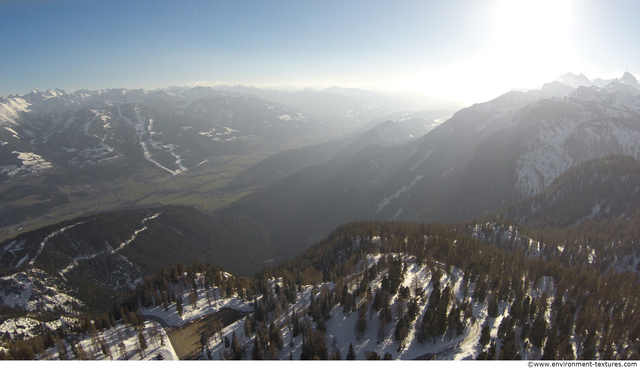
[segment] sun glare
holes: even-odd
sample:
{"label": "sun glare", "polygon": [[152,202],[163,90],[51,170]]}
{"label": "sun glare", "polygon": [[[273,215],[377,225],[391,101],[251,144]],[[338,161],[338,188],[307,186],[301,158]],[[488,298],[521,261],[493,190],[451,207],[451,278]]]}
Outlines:
{"label": "sun glare", "polygon": [[494,16],[494,25],[492,41],[490,49],[497,66],[506,74],[516,73],[521,74],[523,70],[528,72],[531,79],[543,77],[548,73],[553,73],[559,70],[564,71],[565,66],[570,64],[572,56],[572,39],[571,35],[572,11],[571,2],[567,0],[500,0],[496,6]]}
{"label": "sun glare", "polygon": [[573,42],[573,12],[571,0],[495,0],[485,19],[487,25],[477,52],[469,55],[463,60],[455,60],[442,65],[415,73],[412,78],[403,79],[396,87],[417,90],[421,88],[435,88],[443,96],[450,96],[466,102],[478,102],[493,98],[513,88],[536,88],[562,74],[575,69],[576,61]]}

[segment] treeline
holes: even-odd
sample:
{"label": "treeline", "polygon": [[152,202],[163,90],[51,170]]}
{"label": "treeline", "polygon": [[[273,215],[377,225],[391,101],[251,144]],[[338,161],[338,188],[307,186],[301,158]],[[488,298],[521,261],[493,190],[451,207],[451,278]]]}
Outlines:
{"label": "treeline", "polygon": [[614,155],[588,161],[571,168],[559,177],[545,190],[518,203],[499,211],[500,216],[539,229],[551,227],[569,227],[586,220],[601,220],[628,216],[640,208],[640,194],[637,187],[640,182],[640,162],[629,156]]}
{"label": "treeline", "polygon": [[[14,334],[12,338],[7,332],[2,338],[3,344],[6,348],[6,351],[0,350],[0,360],[33,360],[37,354],[41,358],[45,358],[45,350],[55,346],[60,347],[65,345],[61,342],[66,339],[72,344],[77,343],[79,336],[86,333],[93,333],[114,327],[116,323],[115,317],[107,313],[99,315],[86,315],[70,319],[76,323],[70,322],[55,329],[50,329],[46,324],[42,323],[32,330],[32,335],[24,335]],[[48,314],[41,317],[45,322],[48,317],[52,320],[59,317]],[[138,318],[133,315],[129,318],[134,318],[136,323],[140,322]],[[69,355],[63,354],[63,357],[69,359]],[[80,356],[75,357],[80,359]]]}
{"label": "treeline", "polygon": [[[229,274],[223,268],[206,263],[195,263],[190,266],[184,266],[178,263],[175,267],[164,269],[156,274],[146,278],[119,303],[113,304],[109,310],[103,313],[88,314],[77,317],[78,323],[52,330],[47,328],[46,324],[41,324],[35,331],[33,337],[21,336],[10,337],[8,334],[1,338],[8,351],[0,350],[0,359],[31,360],[38,354],[43,358],[46,349],[56,345],[61,346],[60,342],[66,339],[73,344],[74,337],[84,334],[90,334],[112,328],[118,322],[127,325],[135,326],[138,331],[145,320],[139,312],[139,307],[163,306],[166,310],[171,305],[175,304],[175,308],[181,317],[183,310],[183,303],[185,295],[190,304],[198,300],[198,289],[204,288],[210,300],[234,296],[245,298],[255,297],[256,291],[253,279]],[[50,313],[38,317],[43,321],[56,319],[60,316]]]}
{"label": "treeline", "polygon": [[[589,220],[568,228],[547,227],[538,229],[520,225],[503,219],[486,217],[477,222],[469,222],[462,225],[470,236],[474,231],[480,235],[480,239],[506,251],[512,251],[519,249],[530,255],[537,254],[545,260],[554,260],[565,266],[578,265],[586,269],[592,269],[597,273],[621,272],[628,271],[640,274],[640,226],[640,209],[634,213],[624,217],[620,217],[610,220]],[[529,239],[534,240],[532,244]]]}
{"label": "treeline", "polygon": [[113,309],[112,313],[118,318],[119,311],[125,308],[131,311],[137,310],[140,306],[149,308],[153,306],[162,307],[167,310],[170,304],[175,303],[179,315],[182,316],[183,295],[187,295],[189,302],[194,304],[198,299],[198,289],[204,289],[209,302],[213,299],[235,296],[245,299],[250,299],[256,295],[256,286],[253,279],[227,273],[224,268],[208,263],[194,263],[190,266],[184,266],[179,263],[174,267],[164,269],[154,275],[144,278],[142,282],[137,285],[136,289],[127,296],[119,307]]}

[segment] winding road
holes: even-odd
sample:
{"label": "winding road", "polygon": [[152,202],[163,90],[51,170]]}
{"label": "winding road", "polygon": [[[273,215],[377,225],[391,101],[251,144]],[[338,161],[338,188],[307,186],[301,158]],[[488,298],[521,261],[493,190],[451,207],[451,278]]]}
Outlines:
{"label": "winding road", "polygon": [[154,321],[160,324],[163,328],[167,328],[171,326],[165,321],[161,318],[157,317],[158,316],[143,315],[144,319]]}

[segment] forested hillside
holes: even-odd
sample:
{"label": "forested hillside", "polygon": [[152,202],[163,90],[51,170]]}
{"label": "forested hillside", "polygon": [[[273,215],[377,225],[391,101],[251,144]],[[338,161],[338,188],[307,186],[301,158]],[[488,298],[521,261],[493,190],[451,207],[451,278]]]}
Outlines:
{"label": "forested hillside", "polygon": [[118,301],[123,293],[136,286],[144,277],[179,263],[214,262],[225,266],[235,273],[248,275],[263,267],[274,252],[264,245],[269,243],[268,235],[253,222],[244,216],[217,216],[207,215],[191,207],[174,206],[146,209],[139,209],[101,214],[73,220],[29,232],[0,244],[0,296],[5,309],[15,310],[15,314],[28,312],[32,314],[61,310],[69,314],[76,312],[96,311]]}
{"label": "forested hillside", "polygon": [[[237,321],[220,325],[214,321],[200,335],[202,357],[212,359],[224,358],[283,359],[350,359],[409,359],[434,357],[456,359],[640,359],[640,329],[636,323],[640,306],[638,273],[603,271],[584,263],[565,263],[557,257],[537,257],[517,247],[496,247],[469,233],[471,223],[454,225],[364,221],[343,225],[299,257],[262,271],[254,278],[239,278],[211,265],[197,264],[187,267],[179,265],[145,279],[122,306],[105,313],[132,322],[131,313],[157,316],[177,325],[218,312],[223,308],[252,306],[247,316],[236,316]],[[536,240],[528,243],[544,249]]]}
{"label": "forested hillside", "polygon": [[557,179],[545,190],[518,203],[512,205],[499,213],[503,217],[534,228],[554,227],[565,227],[575,225],[588,220],[597,220],[631,216],[640,206],[640,162],[632,157],[626,156],[608,156],[583,163],[570,169]]}

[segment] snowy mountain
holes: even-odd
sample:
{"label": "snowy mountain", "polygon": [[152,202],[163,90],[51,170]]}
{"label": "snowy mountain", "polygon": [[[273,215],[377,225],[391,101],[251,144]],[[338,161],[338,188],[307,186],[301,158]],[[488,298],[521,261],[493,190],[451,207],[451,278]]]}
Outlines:
{"label": "snowy mountain", "polygon": [[[239,86],[217,86],[214,88],[226,91],[248,94],[267,100],[281,103],[295,108],[309,115],[317,118],[334,130],[345,133],[352,131],[372,120],[395,112],[415,109],[419,105],[403,99],[394,98],[381,93],[359,89],[332,87],[320,90],[306,89],[289,92],[251,87]],[[425,105],[423,100],[420,105]]]}
{"label": "snowy mountain", "polygon": [[555,81],[576,88],[583,86],[588,87],[593,86],[600,87],[604,87],[608,84],[614,82],[619,82],[636,88],[640,87],[636,79],[632,74],[626,71],[621,78],[617,79],[616,78],[610,79],[602,79],[598,78],[591,80],[583,74],[575,74],[570,72],[560,76],[555,79]]}
{"label": "snowy mountain", "polygon": [[[168,203],[189,204],[207,208],[213,190],[253,163],[280,150],[319,141],[335,134],[317,119],[288,106],[244,94],[219,91],[209,88],[197,87],[153,90],[80,90],[70,93],[61,90],[33,91],[25,95],[0,98],[0,229],[14,237],[25,225],[32,229],[74,216],[134,206],[138,201],[147,201],[147,206]],[[240,158],[244,159],[228,167],[227,162]],[[199,204],[192,203],[197,197]]]}
{"label": "snowy mountain", "polygon": [[564,227],[578,224],[587,220],[610,219],[630,216],[640,209],[640,162],[629,156],[610,156],[584,162],[570,169],[558,178],[545,190],[518,203],[500,212],[501,216],[519,223],[538,228],[547,226]]}
{"label": "snowy mountain", "polygon": [[[67,170],[84,171],[133,170],[144,162],[172,175],[180,174],[215,156],[236,151],[257,140],[276,141],[305,134],[321,129],[322,125],[317,120],[285,106],[251,97],[233,95],[205,88],[193,88],[151,91],[118,89],[101,91],[80,90],[70,94],[59,90],[42,92],[35,90],[24,96],[11,96],[0,101],[0,137],[5,153],[4,158],[14,156],[15,168],[6,162],[0,170],[8,179],[30,171],[43,170],[46,162],[53,162]],[[23,148],[28,146],[30,151],[21,155],[37,155],[47,157],[36,169],[32,168],[20,157]]]}
{"label": "snowy mountain", "polygon": [[400,145],[410,141],[429,131],[439,124],[421,117],[431,114],[438,116],[443,112],[425,112],[393,114],[387,117],[399,118],[398,122],[391,120],[385,120],[381,122],[379,118],[366,124],[358,130],[352,133],[333,140],[296,149],[283,151],[267,158],[239,174],[227,187],[234,190],[243,189],[254,189],[272,184],[306,168],[325,163],[333,159],[343,160],[371,145],[379,145],[387,147]]}
{"label": "snowy mountain", "polygon": [[[640,158],[640,95],[633,86],[614,81],[605,87],[581,87],[577,89],[547,89],[525,92],[510,92],[490,101],[463,109],[420,139],[395,147],[369,146],[350,156],[339,158],[298,172],[231,205],[227,210],[242,212],[266,227],[274,238],[290,253],[320,239],[336,226],[349,221],[367,219],[390,219],[426,222],[467,220],[503,207],[543,191],[557,178],[571,168],[583,162],[614,154]],[[565,96],[549,96],[550,91],[569,93]]]}

